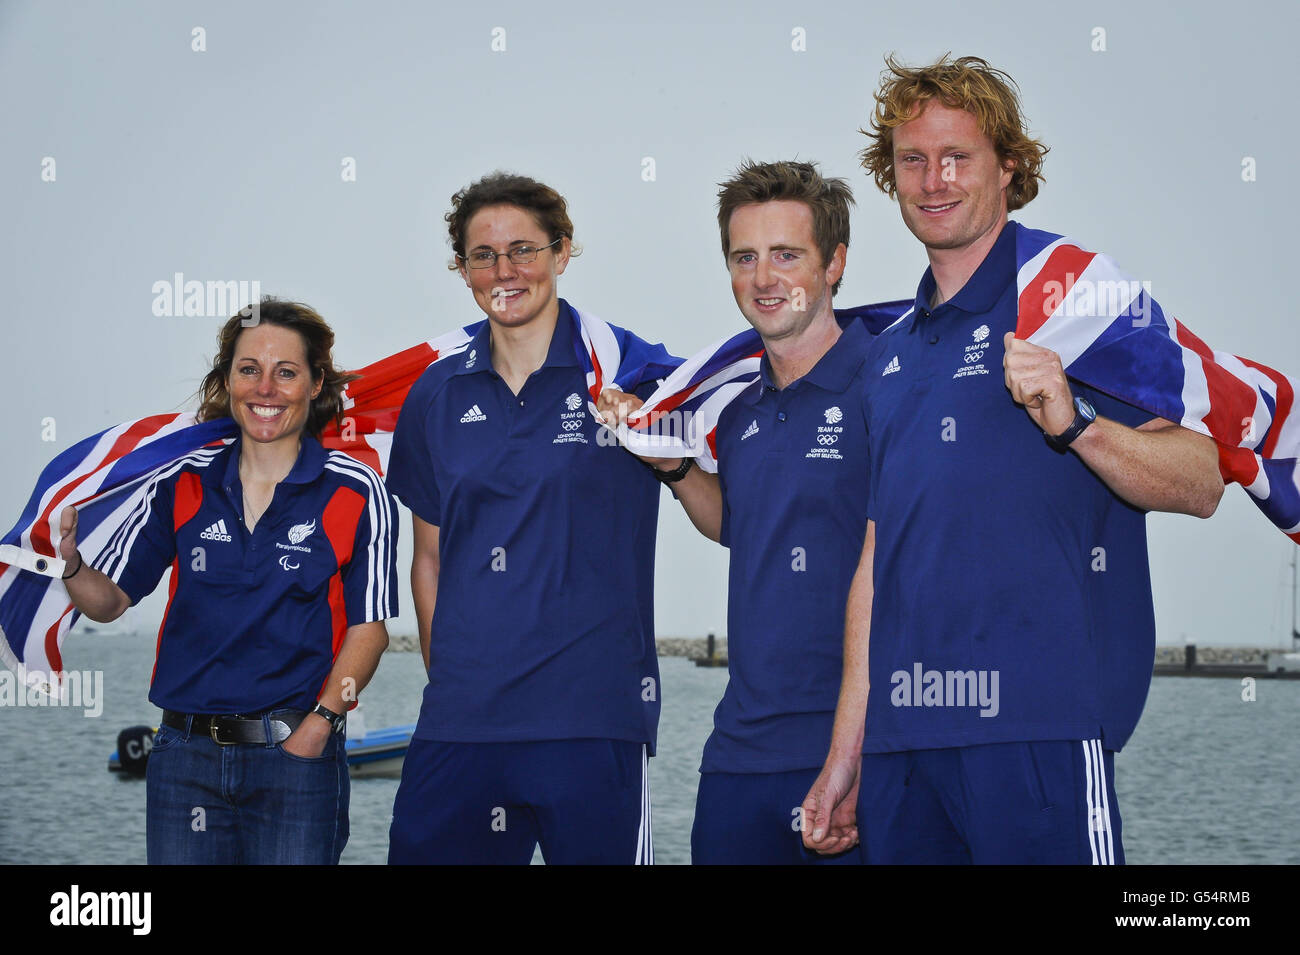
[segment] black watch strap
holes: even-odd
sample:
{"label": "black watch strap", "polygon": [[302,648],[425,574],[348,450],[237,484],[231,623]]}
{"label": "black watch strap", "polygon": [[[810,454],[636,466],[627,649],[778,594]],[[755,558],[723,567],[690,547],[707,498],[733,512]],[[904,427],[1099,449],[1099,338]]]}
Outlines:
{"label": "black watch strap", "polygon": [[1069,427],[1059,435],[1054,436],[1044,433],[1044,437],[1052,447],[1059,451],[1065,451],[1075,439],[1096,420],[1096,410],[1086,398],[1076,396],[1073,403],[1076,410],[1075,418]]}
{"label": "black watch strap", "polygon": [[340,732],[345,728],[346,722],[346,716],[336,713],[323,705],[322,703],[317,702],[310,712],[322,716],[330,722],[333,732]]}
{"label": "black watch strap", "polygon": [[647,465],[656,478],[662,483],[667,484],[676,483],[684,478],[694,464],[693,458],[684,457],[678,467],[670,471],[665,472],[652,465]]}

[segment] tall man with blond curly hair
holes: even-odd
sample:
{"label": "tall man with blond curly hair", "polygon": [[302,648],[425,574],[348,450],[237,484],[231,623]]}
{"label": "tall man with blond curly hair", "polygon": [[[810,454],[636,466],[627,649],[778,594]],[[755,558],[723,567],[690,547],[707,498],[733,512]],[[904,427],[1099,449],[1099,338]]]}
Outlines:
{"label": "tall man with blond curly hair", "polygon": [[843,679],[828,760],[804,803],[807,845],[820,851],[838,851],[860,839],[868,863],[1104,863],[1124,861],[1112,760],[1135,726],[1149,685],[1155,636],[1145,535],[1145,511],[1164,510],[1206,517],[1214,511],[1223,488],[1213,440],[1066,378],[1058,354],[1017,338],[1017,240],[1030,231],[1007,217],[1037,196],[1046,148],[1027,133],[1014,80],[978,57],[947,58],[913,69],[889,57],[862,160],[880,188],[897,200],[905,225],[926,247],[929,263],[910,311],[875,340],[866,359],[864,403],[871,446],[867,534],[847,606]]}

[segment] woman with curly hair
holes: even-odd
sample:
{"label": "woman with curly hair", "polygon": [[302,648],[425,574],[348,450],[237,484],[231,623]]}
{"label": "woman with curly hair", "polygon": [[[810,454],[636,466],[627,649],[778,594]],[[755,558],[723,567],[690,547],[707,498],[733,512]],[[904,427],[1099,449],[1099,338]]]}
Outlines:
{"label": "woman with curly hair", "polygon": [[80,611],[94,621],[109,622],[154,590],[168,568],[172,575],[149,698],[164,711],[148,763],[147,844],[150,864],[336,864],[348,837],[349,777],[344,749],[343,714],[372,676],[388,640],[384,619],[396,614],[394,563],[397,527],[392,518],[392,500],[375,471],[341,453],[325,451],[317,439],[324,425],[340,417],[345,376],[333,368],[333,333],[317,312],[297,302],[262,301],[255,322],[236,314],[221,330],[217,357],[203,383],[200,421],[230,416],[240,429],[233,442],[192,452],[161,472],[92,568],[77,552],[77,511],[69,506],[61,515],[60,555],[68,562],[67,592]]}

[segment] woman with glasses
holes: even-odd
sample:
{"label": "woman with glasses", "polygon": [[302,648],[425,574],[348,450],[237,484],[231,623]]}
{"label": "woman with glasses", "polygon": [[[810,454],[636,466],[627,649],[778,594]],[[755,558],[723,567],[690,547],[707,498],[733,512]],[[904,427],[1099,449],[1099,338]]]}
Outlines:
{"label": "woman with glasses", "polygon": [[[577,253],[565,200],[552,188],[526,177],[497,172],[456,193],[447,219],[456,270],[487,319],[457,354],[433,363],[406,397],[394,439],[387,483],[413,514],[412,585],[428,683],[394,807],[389,858],[392,863],[528,863],[539,843],[547,863],[632,863],[652,861],[647,763],[653,747],[661,698],[652,617],[653,566],[660,483],[651,471],[600,431],[588,408],[590,361],[584,361],[583,333],[611,334],[628,353],[649,354],[648,369],[668,369],[677,360],[626,332],[581,313],[557,295],[557,281]],[[646,379],[637,390],[644,398],[655,385]]]}

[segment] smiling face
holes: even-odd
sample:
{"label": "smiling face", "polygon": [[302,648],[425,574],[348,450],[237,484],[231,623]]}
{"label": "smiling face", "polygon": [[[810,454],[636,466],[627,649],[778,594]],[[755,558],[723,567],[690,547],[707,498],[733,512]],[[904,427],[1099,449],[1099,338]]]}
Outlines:
{"label": "smiling face", "polygon": [[321,391],[322,381],[314,378],[307,363],[306,344],[298,332],[282,326],[264,323],[241,331],[236,341],[231,368],[226,384],[230,402],[230,414],[239,426],[244,440],[260,443],[283,441],[298,441],[307,422],[312,401]]}
{"label": "smiling face", "polygon": [[975,115],[930,99],[920,114],[894,130],[893,146],[897,194],[902,216],[910,231],[932,252],[942,250],[978,252],[981,259],[1007,219],[1006,190],[1012,178],[1011,170],[1000,164],[991,139],[981,131]]}
{"label": "smiling face", "polygon": [[[471,217],[466,225],[464,243],[467,255],[489,250],[498,253],[493,266],[471,270],[462,259],[459,264],[459,271],[480,307],[494,323],[514,327],[526,325],[539,317],[558,314],[556,279],[568,265],[569,241],[566,236],[549,248],[541,248],[551,243],[551,238],[531,213],[513,204],[483,207]],[[531,264],[515,265],[505,253],[518,246],[530,246],[540,250]]]}
{"label": "smiling face", "polygon": [[730,249],[727,260],[734,297],[740,310],[767,343],[800,337],[814,321],[830,311],[831,288],[843,273],[846,247],[838,244],[830,263],[823,264],[814,237],[812,212],[805,203],[791,199],[741,205],[732,215],[728,227]]}

